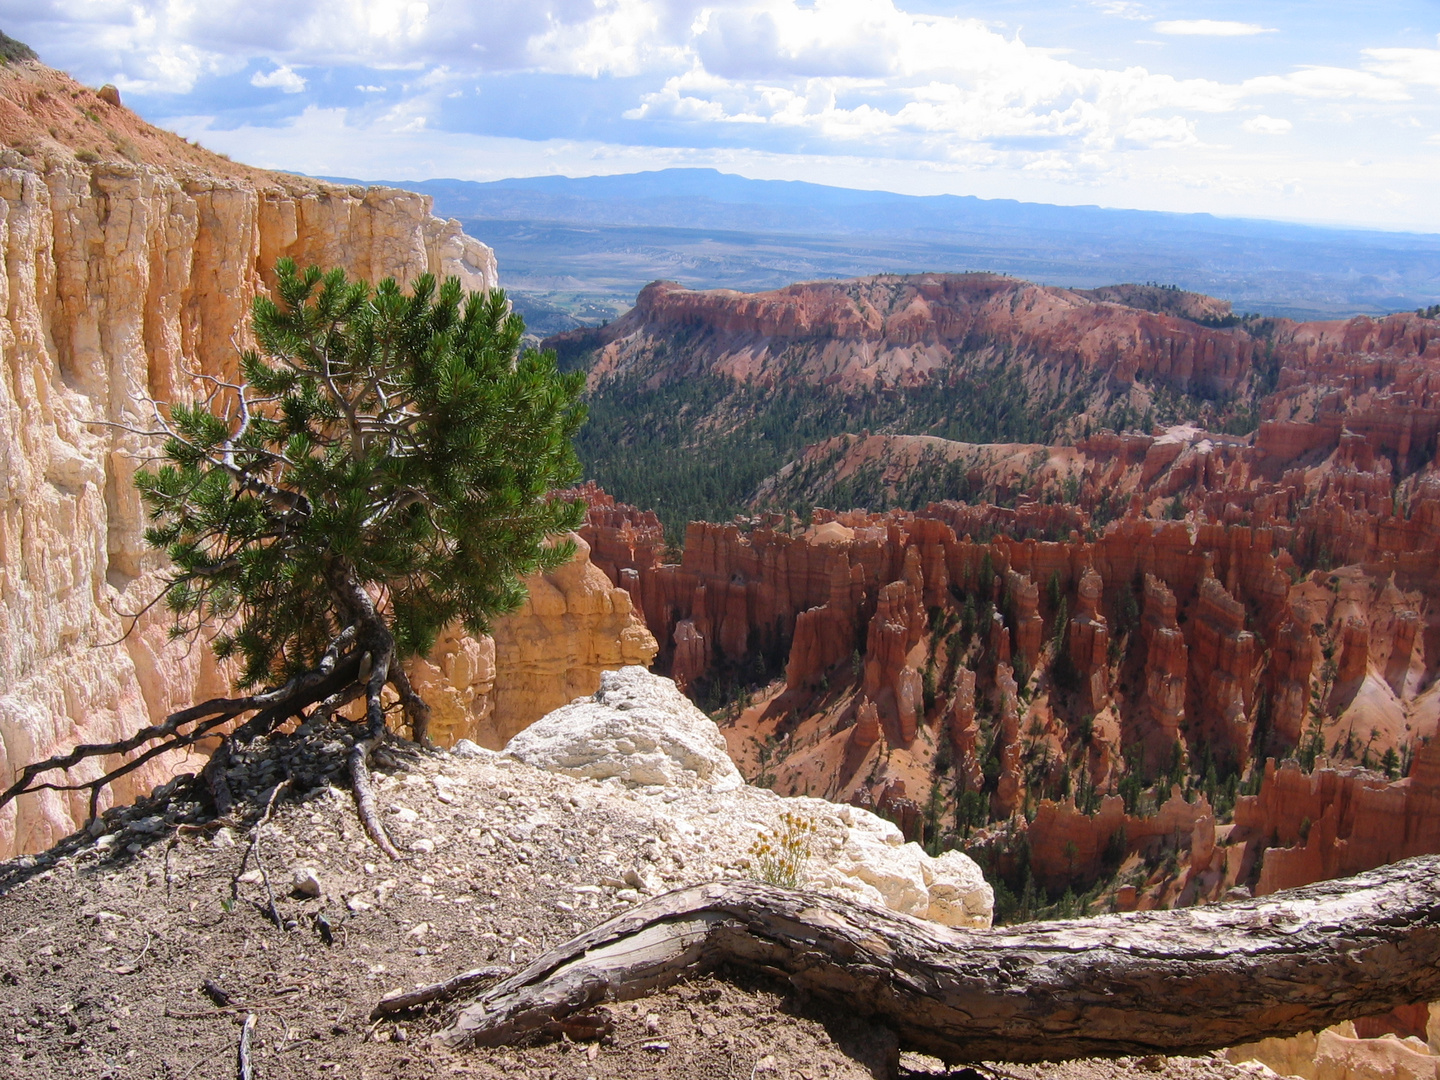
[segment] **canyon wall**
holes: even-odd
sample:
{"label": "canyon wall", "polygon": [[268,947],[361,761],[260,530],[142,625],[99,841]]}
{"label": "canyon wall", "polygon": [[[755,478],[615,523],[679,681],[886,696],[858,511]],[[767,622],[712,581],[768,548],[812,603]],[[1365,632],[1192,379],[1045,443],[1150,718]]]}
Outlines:
{"label": "canyon wall", "polygon": [[[234,375],[238,348],[249,342],[249,310],[279,258],[344,269],[367,280],[453,274],[471,291],[497,285],[494,253],[450,222],[431,216],[429,198],[392,189],[341,187],[239,167],[145,124],[123,107],[38,64],[18,64],[0,72],[0,221],[0,357],[0,777],[73,743],[112,741],[199,699],[224,694],[230,687],[202,641],[169,640],[164,613],[148,607],[161,588],[165,562],[142,540],[146,519],[131,477],[153,448],[150,400],[190,399],[204,390],[198,377]],[[576,693],[592,692],[604,667],[646,662],[653,651],[626,598],[585,561],[583,547],[577,562],[534,582],[528,608],[496,625],[495,641],[468,641],[451,634],[422,677],[440,696],[438,735],[478,737],[498,723],[492,742]],[[82,794],[48,792],[20,800],[0,813],[0,856],[44,847],[86,819]],[[136,159],[84,161],[57,139],[70,137],[99,125]],[[126,800],[182,764],[171,761],[129,775],[104,800]]]}
{"label": "canyon wall", "polygon": [[[700,456],[714,427],[783,394],[811,431],[832,422],[814,399],[843,418],[754,489],[731,524],[690,523],[681,560],[667,563],[657,517],[606,501],[586,525],[599,566],[630,590],[660,645],[659,665],[707,701],[741,700],[725,731],[741,767],[785,793],[816,793],[885,809],[913,835],[944,830],[949,841],[1025,810],[1028,872],[1052,891],[1115,869],[1100,860],[1161,857],[1153,821],[1170,820],[1168,847],[1186,873],[1132,888],[1128,905],[1215,898],[1234,885],[1267,889],[1358,865],[1345,814],[1324,825],[1325,799],[1297,817],[1272,793],[1295,783],[1291,765],[1266,775],[1267,758],[1323,761],[1355,778],[1329,792],[1396,778],[1440,728],[1440,320],[1419,313],[1318,323],[1234,317],[1221,305],[1162,289],[1060,290],[989,275],[921,274],[802,284],[757,295],[652,284],[625,319],[553,340],[589,358],[596,395],[710,375],[739,387],[717,411],[688,413]],[[952,430],[931,396],[959,414],[978,407],[1025,419],[1009,427],[971,416],[953,430],[1047,432],[1056,442],[961,442],[914,432]],[[1247,770],[1266,812],[1242,802],[1234,828],[1197,807],[1196,786],[1230,805]],[[883,429],[852,430],[861,413]],[[1365,850],[1418,851],[1406,841]],[[901,505],[911,512],[840,509]]]}
{"label": "canyon wall", "polygon": [[828,386],[917,385],[944,369],[957,349],[989,349],[1000,357],[1042,357],[1051,382],[1059,369],[1101,370],[1116,380],[1152,379],[1181,392],[1227,393],[1242,387],[1252,369],[1257,343],[1242,330],[1203,325],[1178,315],[1131,305],[1114,292],[1089,292],[1036,285],[997,274],[933,274],[800,283],[769,292],[743,294],[728,290],[691,290],[672,282],[655,282],[642,290],[632,311],[601,329],[573,331],[546,342],[564,351],[592,351],[591,382],[651,368],[661,358],[667,379],[708,371],[767,386],[797,379]]}

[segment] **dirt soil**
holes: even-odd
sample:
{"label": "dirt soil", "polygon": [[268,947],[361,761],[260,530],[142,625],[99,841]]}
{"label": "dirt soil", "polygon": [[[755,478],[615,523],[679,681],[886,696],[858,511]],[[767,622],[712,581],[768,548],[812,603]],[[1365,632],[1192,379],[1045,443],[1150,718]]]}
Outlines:
{"label": "dirt soil", "polygon": [[[230,779],[245,808],[229,821],[210,821],[180,782],[135,807],[110,811],[98,826],[42,855],[0,864],[0,1077],[34,1080],[233,1078],[237,1075],[237,1044],[247,1014],[255,1017],[251,1055],[256,1079],[344,1077],[731,1078],[862,1078],[890,1076],[895,1036],[854,1016],[807,1006],[777,986],[707,977],[639,1001],[608,1006],[613,1030],[599,1042],[554,1041],[526,1047],[451,1053],[431,1039],[457,1005],[377,1023],[370,1013],[384,993],[438,981],[478,966],[515,967],[643,898],[625,879],[628,869],[665,888],[692,883],[709,868],[677,865],[654,833],[654,820],[617,786],[544,773],[494,755],[413,754],[376,777],[387,827],[407,859],[390,863],[366,837],[349,794],[327,782],[347,737],[339,727],[282,738],[237,763]],[[938,1061],[904,1053],[899,1075],[1107,1080],[1129,1077],[1205,1080],[1255,1075],[1215,1059],[1153,1059],[946,1070]],[[296,871],[309,869],[321,894],[306,897],[294,888]],[[267,822],[255,828],[277,783],[286,778]],[[269,919],[268,880],[280,926]]]}

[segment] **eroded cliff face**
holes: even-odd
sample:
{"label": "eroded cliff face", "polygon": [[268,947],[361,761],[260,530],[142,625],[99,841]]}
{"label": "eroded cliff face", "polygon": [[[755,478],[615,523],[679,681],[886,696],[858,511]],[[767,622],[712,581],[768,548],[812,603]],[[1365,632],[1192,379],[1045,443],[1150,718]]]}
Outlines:
{"label": "eroded cliff face", "polygon": [[[837,282],[809,282],[751,295],[728,290],[694,291],[669,281],[647,285],[629,313],[599,331],[575,331],[551,340],[562,349],[593,350],[592,384],[616,375],[643,373],[671,379],[704,370],[768,386],[798,379],[831,387],[916,386],[946,371],[956,350],[1042,362],[1026,381],[1054,388],[1060,370],[1103,371],[1119,382],[1140,376],[1183,392],[1233,392],[1248,380],[1257,351],[1255,339],[1241,330],[1203,325],[1170,312],[1130,305],[1138,299],[1119,289],[1088,292],[1036,285],[997,274],[888,275]],[[1198,296],[1196,302],[1209,302],[1203,317],[1220,318],[1223,304]]]}
{"label": "eroded cliff face", "polygon": [[[111,742],[190,703],[228,692],[228,682],[202,641],[170,641],[164,613],[148,607],[161,589],[164,561],[142,541],[146,519],[131,478],[153,447],[150,400],[188,399],[205,392],[204,377],[235,372],[238,347],[249,342],[249,310],[282,255],[304,265],[339,266],[366,280],[455,275],[472,291],[497,284],[494,253],[450,222],[431,216],[429,198],[393,189],[346,188],[237,166],[146,125],[127,110],[37,63],[0,70],[0,210],[0,356],[0,777],[76,742]],[[496,643],[449,635],[427,673],[439,698],[440,734],[476,736],[483,719],[509,727],[538,718],[563,694],[592,692],[610,652],[586,634],[609,633],[616,664],[645,662],[644,627],[627,617],[629,602],[583,558],[535,585],[530,608],[496,626],[503,676],[495,678]],[[45,847],[88,817],[86,799],[77,793],[49,792],[20,800],[0,814],[0,856]],[[573,673],[534,670],[510,655],[550,630],[565,640],[559,656],[576,660]],[[184,764],[161,760],[122,779],[103,800],[125,800]],[[73,149],[92,127],[108,133],[125,154]]]}
{"label": "eroded cliff face", "polygon": [[557,570],[525,578],[528,594],[522,608],[494,623],[493,634],[476,639],[455,631],[446,634],[428,658],[412,664],[412,679],[432,708],[431,737],[440,746],[450,746],[463,737],[490,749],[500,749],[516,734],[556,708],[597,691],[602,673],[633,665],[648,667],[659,650],[654,638],[633,607],[629,594],[614,585],[590,559],[590,547],[580,536],[570,536],[577,548],[576,559]]}
{"label": "eroded cliff face", "polygon": [[[815,511],[809,528],[778,514],[730,525],[692,523],[680,564],[660,561],[657,521],[595,493],[587,533],[599,563],[631,588],[663,648],[661,660],[697,688],[774,679],[725,728],[737,762],[785,794],[816,794],[880,809],[916,838],[1018,816],[992,837],[1001,863],[1025,842],[1028,874],[1055,894],[1161,857],[1164,845],[1180,846],[1180,871],[1117,897],[1116,905],[1150,907],[1217,899],[1237,884],[1269,891],[1433,848],[1436,838],[1413,827],[1393,788],[1376,802],[1363,829],[1394,828],[1396,844],[1336,844],[1353,833],[1348,817],[1326,816],[1335,796],[1327,785],[1299,801],[1273,792],[1307,773],[1266,770],[1264,760],[1298,751],[1359,767],[1352,785],[1384,787],[1382,760],[1395,770],[1437,733],[1435,624],[1440,578],[1434,529],[1399,530],[1384,559],[1333,569],[1304,569],[1293,553],[1307,534],[1304,519],[1262,527],[1148,519],[1137,504],[1123,518],[1095,531],[1082,509],[1031,503],[1017,509],[939,503],[918,514]],[[1250,768],[1261,795],[1237,808],[1232,830],[1197,793]],[[1021,539],[1061,531],[1065,540]],[[1277,843],[1305,850],[1266,853]]]}

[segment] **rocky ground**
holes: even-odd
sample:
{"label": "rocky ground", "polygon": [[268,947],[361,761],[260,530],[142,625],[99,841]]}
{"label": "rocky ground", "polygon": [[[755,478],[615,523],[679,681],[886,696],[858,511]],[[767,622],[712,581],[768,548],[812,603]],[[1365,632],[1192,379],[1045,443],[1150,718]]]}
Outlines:
{"label": "rocky ground", "polygon": [[[712,861],[664,827],[676,793],[551,774],[499,755],[415,754],[398,758],[377,777],[386,824],[407,858],[392,864],[365,836],[348,793],[326,783],[323,765],[339,736],[334,728],[283,740],[255,755],[231,782],[251,795],[236,820],[206,821],[182,789],[106,815],[102,826],[47,853],[0,866],[0,1075],[36,1079],[234,1077],[239,1036],[247,1015],[255,1018],[252,1055],[255,1077],[677,1077],[870,1077],[887,1075],[895,1048],[888,1031],[795,1000],[778,987],[708,978],[608,1010],[614,1027],[599,1043],[552,1042],[522,1048],[450,1053],[431,1040],[452,1007],[376,1023],[370,1013],[381,996],[485,965],[508,969],[639,901],[644,893],[744,871],[725,853]],[[980,1076],[1098,1080],[1129,1076],[1189,1078],[1254,1075],[1209,1058],[1072,1063],[1051,1067],[978,1067]],[[899,1058],[902,1076],[976,1076],[907,1054]],[[734,822],[716,821],[715,833],[736,833]],[[286,777],[268,818],[262,809]],[[269,918],[271,892],[279,926]]]}

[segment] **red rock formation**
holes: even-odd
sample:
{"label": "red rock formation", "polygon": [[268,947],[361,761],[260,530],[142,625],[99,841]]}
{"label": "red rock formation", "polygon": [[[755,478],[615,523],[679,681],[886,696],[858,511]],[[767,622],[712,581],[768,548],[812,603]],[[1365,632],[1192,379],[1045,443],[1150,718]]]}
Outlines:
{"label": "red rock formation", "polygon": [[1311,691],[1311,681],[1320,658],[1320,643],[1310,624],[1301,618],[1290,617],[1284,621],[1274,642],[1269,674],[1271,716],[1274,730],[1286,744],[1295,745],[1300,742],[1306,721],[1306,712]]}
{"label": "red rock formation", "polygon": [[672,637],[674,648],[672,656],[670,674],[681,690],[688,690],[696,678],[706,670],[708,658],[708,647],[704,638],[697,629],[693,620],[686,619],[677,623]]}
{"label": "red rock formation", "polygon": [[[620,568],[651,568],[660,565],[664,551],[663,528],[655,513],[618,503],[591,481],[562,495],[566,498],[582,497],[587,504],[587,516],[580,533],[590,546],[592,562],[606,572],[613,581],[620,585]],[[636,596],[631,598],[639,603],[640,597]]]}
{"label": "red rock formation", "polygon": [[1345,876],[1418,854],[1440,852],[1440,741],[1431,742],[1416,752],[1410,776],[1390,783],[1368,770],[1321,768],[1308,775],[1293,761],[1268,762],[1259,795],[1239,798],[1235,807],[1236,842],[1247,841],[1264,849],[1256,895],[1261,895],[1315,881]]}
{"label": "red rock formation", "polygon": [[1014,621],[1013,632],[1013,655],[1017,669],[1028,673],[1037,663],[1043,638],[1043,622],[1038,612],[1039,600],[1039,588],[1028,575],[1011,569],[1006,572],[1006,592]]}
{"label": "red rock formation", "polygon": [[1149,761],[1158,762],[1180,738],[1189,669],[1187,647],[1176,620],[1177,607],[1174,593],[1151,573],[1144,576],[1144,608],[1140,631],[1145,650],[1144,679],[1144,726],[1139,734]]}
{"label": "red rock formation", "polygon": [[978,755],[981,730],[976,721],[975,689],[976,681],[975,672],[962,667],[958,672],[945,713],[945,719],[955,757],[957,773],[965,782],[967,791],[980,791],[983,783],[983,771]]}
{"label": "red rock formation", "polygon": [[1201,580],[1194,618],[1188,623],[1191,672],[1190,714],[1201,734],[1212,748],[1242,765],[1249,761],[1252,730],[1249,711],[1253,703],[1256,680],[1256,654],[1254,634],[1246,629],[1246,610],[1215,577],[1207,576]]}
{"label": "red rock formation", "polygon": [[1121,797],[1104,797],[1096,814],[1086,816],[1070,801],[1042,800],[1028,829],[1031,869],[1039,883],[1052,890],[1093,881],[1100,876],[1105,855],[1124,856],[1164,841],[1176,842],[1191,850],[1192,866],[1209,868],[1215,852],[1214,812],[1203,796],[1190,804],[1177,787],[1154,815],[1147,817],[1126,814]]}
{"label": "red rock formation", "polygon": [[1098,612],[1104,580],[1092,569],[1086,568],[1080,578],[1077,595],[1078,603],[1076,616],[1069,623],[1067,640],[1070,659],[1079,677],[1081,710],[1093,716],[1108,704],[1108,656],[1109,634],[1107,620]]}
{"label": "red rock formation", "polygon": [[[863,691],[874,701],[895,745],[905,745],[921,722],[917,673],[925,666],[926,603],[956,613],[967,595],[977,616],[1004,595],[1022,630],[1011,630],[996,609],[977,656],[979,681],[993,697],[997,669],[1023,657],[1034,641],[1036,581],[1058,581],[1076,617],[1064,640],[1086,683],[1076,711],[1106,717],[1113,708],[1123,720],[1113,739],[1088,757],[1097,779],[1104,779],[1120,749],[1142,742],[1151,770],[1167,761],[1175,740],[1243,764],[1252,752],[1257,717],[1269,716],[1269,751],[1299,743],[1319,671],[1318,623],[1343,642],[1346,618],[1364,619],[1369,639],[1365,649],[1352,628],[1349,664],[1370,656],[1368,689],[1337,703],[1362,744],[1374,726],[1383,734],[1371,747],[1375,757],[1434,729],[1405,727],[1404,714],[1440,649],[1440,642],[1426,647],[1424,610],[1440,610],[1439,544],[1378,563],[1379,582],[1359,570],[1342,604],[1326,577],[1296,578],[1286,546],[1294,543],[1294,530],[1121,518],[1090,540],[1020,541],[1001,533],[982,545],[955,533],[954,524],[986,533],[1013,520],[1013,511],[939,503],[921,514],[816,514],[816,524],[802,534],[760,527],[693,525],[682,564],[657,564],[653,547],[636,542],[636,565],[620,567],[617,576],[638,597],[651,629],[666,648],[659,663],[688,682],[704,677],[714,664],[740,661],[748,672],[757,651],[786,658],[786,687],[795,695],[849,682],[851,656],[862,642]],[[1142,581],[1141,616],[1122,667],[1131,686],[1111,702],[1108,646],[1121,592]],[[611,533],[597,533],[607,554],[618,550],[614,538],[639,515],[607,502],[600,506]],[[955,687],[936,686],[941,698],[955,694]],[[932,585],[937,577],[947,583],[942,596]]]}
{"label": "red rock formation", "polygon": [[878,711],[872,701],[862,700],[858,707],[856,722],[851,730],[850,741],[851,745],[862,752],[875,745],[880,740],[881,730]]}
{"label": "red rock formation", "polygon": [[[914,514],[823,513],[803,535],[772,517],[745,525],[692,525],[680,565],[661,564],[655,525],[612,503],[596,519],[596,561],[634,593],[656,635],[689,679],[766,651],[787,657],[785,691],[761,726],[808,714],[814,753],[775,768],[875,805],[898,780],[924,791],[932,759],[919,732],[923,680],[937,672],[941,718],[968,790],[989,779],[993,813],[1010,816],[1071,768],[1086,768],[1101,792],[1115,790],[1122,752],[1142,746],[1151,773],[1179,743],[1193,769],[1287,751],[1318,729],[1327,753],[1378,761],[1385,751],[1417,750],[1414,775],[1392,785],[1362,770],[1270,768],[1258,796],[1241,797],[1232,833],[1190,809],[1181,836],[1189,846],[1177,882],[1135,889],[1135,906],[1220,895],[1228,884],[1253,881],[1264,891],[1439,847],[1435,751],[1420,748],[1440,719],[1423,690],[1436,678],[1440,633],[1440,321],[1407,316],[1313,324],[1267,321],[1264,354],[1280,368],[1274,394],[1245,400],[1257,340],[1241,327],[1218,332],[1109,302],[1136,299],[1045,290],[986,276],[928,276],[806,286],[750,298],[653,287],[628,319],[607,329],[597,377],[645,365],[645,345],[679,323],[704,328],[657,378],[704,370],[767,386],[779,380],[782,349],[801,379],[847,387],[922,384],[947,363],[957,339],[1015,358],[1030,385],[1073,369],[1101,372],[1143,406],[1154,385],[1235,389],[1263,420],[1252,437],[1221,436],[1187,424],[1152,433],[1099,431],[1065,446],[974,446],[914,435],[839,436],[810,449],[798,467],[763,484],[755,506],[795,504],[799,477],[877,468],[882,484],[897,492],[916,468],[955,467],[973,491],[996,492],[1009,506],[940,503]],[[1042,800],[1030,833],[1038,865],[1053,883],[1065,874],[1067,843],[1086,861],[1109,840],[1113,803],[1093,818]],[[1082,680],[1079,695],[1050,694],[1036,585],[1057,581],[1072,615],[1060,638]],[[859,693],[869,694],[852,733],[837,726],[832,739],[868,754],[863,776],[819,771],[830,723],[848,722]],[[945,643],[927,640],[926,608],[983,623],[947,663]],[[828,716],[808,713],[821,685],[843,689]],[[864,677],[845,690],[858,642]],[[1151,825],[1124,823],[1131,848]],[[978,760],[991,732],[998,763]],[[1021,699],[1011,666],[1031,674]],[[884,761],[867,752],[886,733]]]}
{"label": "red rock formation", "polygon": [[1339,663],[1336,678],[1337,687],[1343,684],[1357,682],[1365,676],[1369,659],[1370,634],[1367,622],[1362,618],[1351,616],[1345,620],[1342,630]]}
{"label": "red rock formation", "polygon": [[680,331],[704,328],[695,345],[666,360],[671,378],[704,369],[768,386],[783,375],[831,385],[912,384],[923,381],[959,347],[982,341],[998,353],[1046,356],[1052,362],[1106,371],[1114,379],[1129,381],[1138,375],[1184,392],[1216,393],[1233,390],[1247,377],[1257,344],[1242,330],[1209,328],[1175,315],[1162,314],[1077,291],[1040,286],[992,274],[922,274],[799,284],[771,292],[742,294],[728,290],[692,291],[672,282],[655,282],[643,289],[631,311],[602,329],[570,332],[545,343],[568,350],[599,350],[590,379],[637,370],[652,359],[657,341],[671,342]]}
{"label": "red rock formation", "polygon": [[995,696],[999,719],[997,723],[997,742],[1000,748],[1000,773],[995,793],[992,799],[993,812],[997,818],[1008,818],[1020,808],[1023,800],[1020,731],[1017,688],[1010,666],[1001,661],[996,667],[995,684]]}

